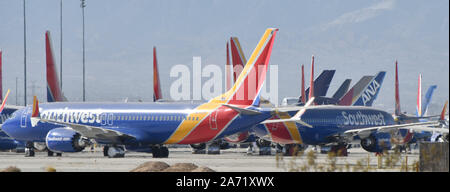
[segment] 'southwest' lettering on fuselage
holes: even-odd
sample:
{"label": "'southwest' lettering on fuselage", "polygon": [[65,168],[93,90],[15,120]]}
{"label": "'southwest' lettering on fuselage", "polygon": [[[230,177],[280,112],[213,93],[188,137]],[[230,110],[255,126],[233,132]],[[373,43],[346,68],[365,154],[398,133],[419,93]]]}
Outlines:
{"label": "'southwest' lettering on fuselage", "polygon": [[344,119],[344,125],[353,125],[366,126],[373,125],[377,126],[386,125],[386,123],[384,117],[382,113],[374,114],[365,114],[360,111],[359,111],[355,113],[349,113],[344,111],[341,113]]}

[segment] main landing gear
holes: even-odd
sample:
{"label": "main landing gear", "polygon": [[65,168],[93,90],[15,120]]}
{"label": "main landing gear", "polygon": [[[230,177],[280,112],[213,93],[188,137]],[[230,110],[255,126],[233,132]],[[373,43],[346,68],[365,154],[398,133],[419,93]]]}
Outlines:
{"label": "main landing gear", "polygon": [[25,146],[25,157],[34,157],[35,155],[34,147],[33,142],[27,142]]}
{"label": "main landing gear", "polygon": [[[122,146],[112,145],[114,146],[104,146],[103,150],[103,154],[105,157],[114,158],[123,158],[125,155],[125,148]],[[169,154],[169,152],[168,148],[162,145],[155,145],[151,146],[151,151],[153,155],[153,158],[167,158]]]}
{"label": "main landing gear", "polygon": [[152,150],[153,158],[167,158],[169,154],[169,151],[167,147],[160,145],[154,145],[153,147],[152,145]]}

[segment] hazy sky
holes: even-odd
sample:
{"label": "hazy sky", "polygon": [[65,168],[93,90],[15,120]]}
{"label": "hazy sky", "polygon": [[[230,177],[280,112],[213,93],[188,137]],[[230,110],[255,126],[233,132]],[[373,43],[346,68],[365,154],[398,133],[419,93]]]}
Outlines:
{"label": "hazy sky", "polygon": [[[380,94],[374,104],[375,107],[393,111],[394,97],[394,61],[398,59],[402,110],[414,114],[418,74],[423,73],[423,93],[432,83],[437,85],[430,110],[438,113],[449,96],[449,0],[424,0],[312,0],[308,1],[226,0],[160,0],[156,1],[142,0],[86,0],[85,16],[86,36],[86,96],[88,101],[120,101],[128,97],[130,101],[140,99],[152,101],[152,47],[157,46],[163,95],[169,98],[169,86],[177,79],[168,77],[171,67],[178,64],[192,66],[192,56],[201,56],[203,66],[213,64],[223,67],[225,60],[225,43],[232,36],[238,36],[246,56],[250,55],[266,28],[275,27],[280,29],[276,38],[270,63],[279,67],[279,98],[300,95],[300,65],[305,63],[305,70],[309,72],[311,54],[316,56],[316,77],[324,69],[337,69],[328,94],[332,95],[339,85],[347,78],[353,79],[352,85],[364,75],[372,75],[382,70],[387,72]],[[60,0],[26,0],[27,42],[27,62],[28,104],[32,99],[32,94],[37,95],[42,101],[46,101],[45,60],[45,30],[51,30],[56,63],[60,62]],[[15,83],[18,76],[18,104],[23,104],[23,65],[24,61],[23,22],[23,0],[0,0],[0,48],[3,52],[3,90],[12,89],[8,104],[16,104]],[[70,101],[82,101],[82,18],[79,0],[63,0],[63,92]],[[308,72],[305,78],[309,79]]]}

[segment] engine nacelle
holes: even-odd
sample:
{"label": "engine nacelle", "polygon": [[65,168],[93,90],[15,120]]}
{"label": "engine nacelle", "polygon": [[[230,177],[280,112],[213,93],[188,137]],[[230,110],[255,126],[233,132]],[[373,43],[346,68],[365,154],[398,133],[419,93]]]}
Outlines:
{"label": "engine nacelle", "polygon": [[66,152],[78,152],[82,151],[89,143],[89,140],[86,138],[81,136],[81,134],[69,128],[56,128],[49,131],[46,137],[46,144],[49,150],[59,153]]}
{"label": "engine nacelle", "polygon": [[384,151],[384,150],[388,150],[391,149],[391,144],[389,135],[388,135],[385,133],[380,133],[378,134],[372,134],[369,136],[361,139],[361,147],[365,150],[369,152],[376,152],[380,153]]}
{"label": "engine nacelle", "polygon": [[249,136],[250,135],[248,131],[243,132],[232,135],[228,136],[224,138],[227,142],[236,143],[240,143],[247,140]]}

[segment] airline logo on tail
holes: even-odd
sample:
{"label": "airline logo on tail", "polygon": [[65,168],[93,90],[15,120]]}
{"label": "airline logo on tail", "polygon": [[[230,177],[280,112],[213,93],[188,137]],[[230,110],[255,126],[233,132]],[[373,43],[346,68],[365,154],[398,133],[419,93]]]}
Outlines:
{"label": "airline logo on tail", "polygon": [[265,78],[272,49],[274,38],[278,29],[269,29],[264,33],[263,37],[256,47],[247,63],[231,89],[227,92],[219,97],[212,100],[221,101],[226,101],[226,103],[238,105],[255,105],[259,99],[260,92]]}
{"label": "airline logo on tail", "polygon": [[56,70],[51,43],[50,32],[46,31],[46,60],[47,76],[46,74],[47,80],[47,101],[50,102],[56,102],[67,101],[67,99],[63,96],[60,85],[57,71]]}
{"label": "airline logo on tail", "polygon": [[356,101],[352,104],[355,106],[372,106],[373,102],[376,98],[379,92],[385,76],[386,72],[382,71],[383,72],[379,72],[365,88],[360,94]]}
{"label": "airline logo on tail", "polygon": [[232,60],[233,62],[233,72],[234,82],[235,82],[243,69],[245,64],[247,63],[247,61],[243,52],[239,41],[237,37],[231,37],[230,39]]}
{"label": "airline logo on tail", "polygon": [[[196,121],[184,121],[178,126],[176,130],[164,143],[168,144],[175,143],[181,144],[190,143],[198,143],[207,138],[207,140],[212,140],[221,134],[241,113],[236,110],[229,110],[231,105],[240,105],[240,108],[244,108],[252,105],[256,101],[264,81],[267,70],[271,52],[273,46],[274,38],[278,29],[271,28],[266,30],[240,75],[231,89],[225,93],[197,107],[187,118],[188,119],[196,117]],[[232,104],[227,106],[222,104]],[[246,96],[242,98],[242,100],[240,96]],[[256,80],[251,78],[256,77]],[[238,95],[242,93],[244,95]]]}

